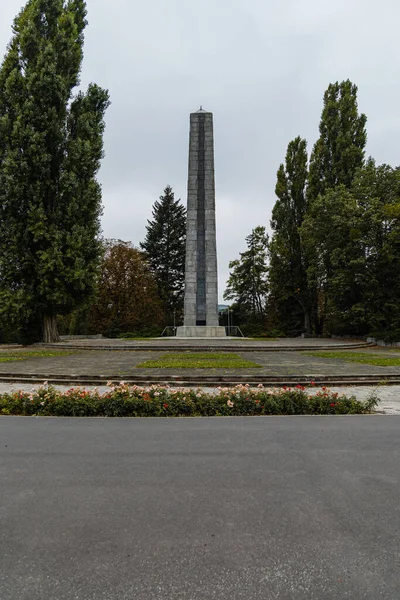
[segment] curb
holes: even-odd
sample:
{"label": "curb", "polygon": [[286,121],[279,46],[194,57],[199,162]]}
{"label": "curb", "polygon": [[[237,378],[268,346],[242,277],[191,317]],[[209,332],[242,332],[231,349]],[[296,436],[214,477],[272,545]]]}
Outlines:
{"label": "curb", "polygon": [[255,387],[261,384],[265,387],[291,387],[302,384],[307,386],[314,382],[316,387],[321,386],[334,387],[384,385],[400,385],[400,375],[388,375],[382,376],[382,374],[357,376],[325,376],[321,375],[291,376],[259,376],[255,375],[243,376],[210,376],[206,377],[158,376],[108,376],[70,375],[0,374],[0,382],[14,384],[41,384],[46,381],[53,385],[98,386],[105,386],[109,381],[117,385],[122,379],[126,384],[142,386],[157,385],[176,387],[231,387],[239,385],[248,385]]}

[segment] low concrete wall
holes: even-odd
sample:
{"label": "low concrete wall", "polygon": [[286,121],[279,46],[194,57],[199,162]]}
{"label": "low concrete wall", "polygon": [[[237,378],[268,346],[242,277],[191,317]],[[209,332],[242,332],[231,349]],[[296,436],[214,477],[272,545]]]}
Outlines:
{"label": "low concrete wall", "polygon": [[96,334],[98,335],[61,335],[60,338],[61,341],[86,340],[84,339],[102,339],[104,335],[100,334]]}
{"label": "low concrete wall", "polygon": [[225,327],[219,326],[182,326],[177,328],[176,338],[219,338],[226,337],[226,332]]}
{"label": "low concrete wall", "polygon": [[395,347],[400,348],[400,341],[398,342],[386,342],[373,337],[361,336],[355,336],[353,335],[345,336],[331,335],[332,339],[348,339],[363,340],[367,342],[368,343],[372,343],[378,346],[383,347]]}
{"label": "low concrete wall", "polygon": [[373,343],[377,345],[377,346],[386,347],[395,347],[400,348],[400,342],[384,342],[386,341],[376,339],[376,338],[369,337],[365,340],[369,343]]}

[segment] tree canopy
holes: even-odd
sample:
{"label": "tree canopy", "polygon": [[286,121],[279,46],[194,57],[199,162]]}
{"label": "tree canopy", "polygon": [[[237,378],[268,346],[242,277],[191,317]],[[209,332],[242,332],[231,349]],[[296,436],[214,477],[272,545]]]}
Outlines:
{"label": "tree canopy", "polygon": [[280,165],[277,175],[277,182],[275,191],[277,199],[272,212],[271,227],[273,233],[270,245],[270,269],[269,273],[270,289],[269,305],[275,312],[281,328],[293,332],[305,331],[311,334],[311,308],[312,296],[308,287],[307,274],[307,266],[300,238],[300,228],[307,211],[308,205],[306,191],[308,176],[308,166],[307,141],[297,136],[288,146],[285,163]]}
{"label": "tree canopy", "polygon": [[144,253],[135,248],[131,243],[118,240],[106,240],[104,247],[104,253],[101,265],[96,297],[88,317],[90,331],[112,337],[125,333],[140,333],[154,331],[161,333],[164,318],[162,304],[157,291],[157,285]]}
{"label": "tree canopy", "polygon": [[364,164],[365,148],[367,139],[366,126],[367,117],[363,114],[359,114],[357,98],[358,88],[349,80],[329,85],[324,95],[323,106],[319,128],[320,136],[314,146],[310,160],[308,194],[309,199],[313,199],[339,185],[350,186],[355,176],[357,169]]}
{"label": "tree canopy", "polygon": [[268,238],[265,227],[259,226],[254,228],[250,235],[246,237],[247,251],[240,253],[239,259],[233,261],[229,264],[230,274],[224,295],[224,299],[234,301],[239,311],[253,321],[259,321],[265,318],[266,310],[266,300],[268,289],[267,274],[268,270],[267,265],[267,260]]}
{"label": "tree canopy", "polygon": [[186,240],[186,209],[179,200],[175,200],[174,193],[171,187],[167,186],[159,200],[154,203],[152,211],[152,220],[148,220],[146,238],[140,245],[147,257],[157,283],[160,296],[162,300],[167,320],[166,325],[171,325],[174,311],[180,312],[183,307],[185,272]]}
{"label": "tree canopy", "polygon": [[86,3],[82,0],[30,0],[15,19],[12,38],[0,70],[0,317],[15,324],[26,341],[56,341],[58,337],[56,319],[58,314],[65,314],[85,304],[94,292],[101,248],[99,242],[101,207],[101,189],[96,177],[103,154],[104,115],[109,103],[108,93],[94,84],[73,98],[73,90],[78,85],[83,55],[84,30],[86,26]]}

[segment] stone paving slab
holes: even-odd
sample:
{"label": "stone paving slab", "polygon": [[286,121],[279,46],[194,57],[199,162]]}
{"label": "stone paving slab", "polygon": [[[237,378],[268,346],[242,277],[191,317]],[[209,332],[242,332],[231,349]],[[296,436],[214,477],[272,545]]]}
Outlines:
{"label": "stone paving slab", "polygon": [[384,379],[385,375],[400,375],[400,367],[382,367],[343,361],[339,359],[331,359],[309,356],[303,353],[293,352],[266,352],[236,353],[244,358],[252,360],[261,365],[261,368],[237,369],[138,369],[137,365],[149,359],[156,359],[164,355],[164,352],[133,352],[81,351],[69,356],[33,357],[20,361],[0,363],[0,374],[15,374],[62,375],[116,377],[125,378],[131,376],[168,376],[172,375],[198,378],[215,375],[276,376],[363,376],[378,375]]}

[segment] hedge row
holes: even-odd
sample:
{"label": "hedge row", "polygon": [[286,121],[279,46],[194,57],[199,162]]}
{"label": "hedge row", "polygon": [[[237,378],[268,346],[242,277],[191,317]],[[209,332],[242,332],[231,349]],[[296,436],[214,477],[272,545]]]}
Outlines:
{"label": "hedge row", "polygon": [[217,393],[208,393],[201,390],[153,386],[145,388],[136,386],[130,386],[122,382],[114,387],[110,384],[110,390],[102,394],[95,390],[88,391],[82,388],[72,388],[66,392],[61,392],[50,386],[45,385],[31,393],[17,391],[0,395],[0,415],[84,417],[168,417],[290,415],[363,414],[372,412],[378,402],[377,396],[373,395],[365,401],[360,401],[355,398],[332,392],[325,387],[317,391],[303,387],[271,389],[260,386],[253,388],[246,386],[238,386],[234,388],[219,388]]}

